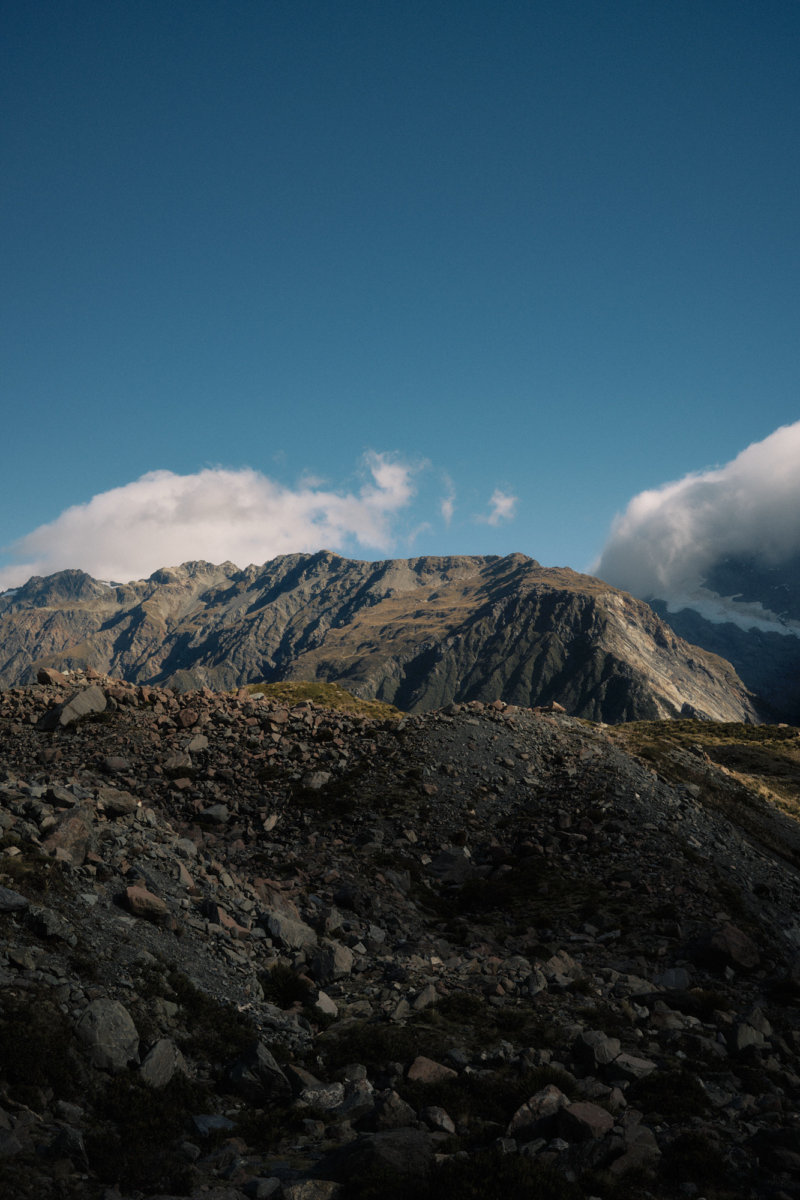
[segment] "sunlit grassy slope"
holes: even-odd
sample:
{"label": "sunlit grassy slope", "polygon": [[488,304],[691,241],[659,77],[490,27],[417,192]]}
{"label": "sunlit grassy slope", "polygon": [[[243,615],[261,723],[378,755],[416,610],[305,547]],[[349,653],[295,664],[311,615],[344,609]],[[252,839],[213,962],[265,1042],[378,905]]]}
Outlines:
{"label": "sunlit grassy slope", "polygon": [[795,860],[800,860],[800,729],[784,725],[753,725],[680,720],[671,722],[635,722],[609,728],[609,735],[628,750],[640,757],[671,783],[686,786],[704,804],[715,807],[771,848]]}
{"label": "sunlit grassy slope", "polygon": [[337,684],[313,681],[288,681],[270,684],[262,683],[248,685],[247,690],[252,693],[264,694],[267,698],[282,704],[293,705],[309,701],[320,707],[341,712],[380,719],[400,719],[404,714],[394,706],[377,701],[361,699],[353,695]]}

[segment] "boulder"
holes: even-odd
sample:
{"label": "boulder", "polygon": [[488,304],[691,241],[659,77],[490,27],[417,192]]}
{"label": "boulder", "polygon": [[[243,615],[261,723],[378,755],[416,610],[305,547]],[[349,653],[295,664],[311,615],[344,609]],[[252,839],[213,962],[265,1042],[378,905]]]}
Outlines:
{"label": "boulder", "polygon": [[434,1145],[430,1133],[426,1130],[403,1128],[365,1134],[322,1160],[317,1169],[321,1174],[348,1182],[366,1175],[382,1175],[393,1180],[403,1178],[422,1180],[428,1175],[433,1165]]}
{"label": "boulder", "polygon": [[145,1057],[140,1068],[140,1078],[151,1087],[158,1088],[166,1086],[176,1073],[186,1074],[186,1064],[182,1053],[171,1039],[163,1038],[155,1043]]}
{"label": "boulder", "polygon": [[233,1090],[250,1102],[256,1105],[264,1103],[286,1100],[291,1096],[291,1088],[288,1079],[271,1053],[262,1042],[257,1042],[231,1065],[226,1074],[227,1082]]}
{"label": "boulder", "polygon": [[452,1069],[420,1054],[410,1065],[407,1072],[408,1081],[426,1084],[436,1083],[457,1077],[457,1072]]}
{"label": "boulder", "polygon": [[54,668],[46,667],[40,667],[37,672],[37,682],[43,685],[57,687],[67,686],[69,682],[67,676]]}
{"label": "boulder", "polygon": [[107,701],[102,688],[97,685],[92,685],[73,694],[68,700],[45,713],[38,723],[38,729],[45,731],[51,731],[60,728],[65,728],[90,715],[104,712],[107,706]]}
{"label": "boulder", "polygon": [[[262,919],[266,925],[268,931],[273,938],[281,944],[288,948],[297,949],[313,946],[317,944],[317,935],[313,929],[302,921],[293,919],[277,912],[268,912]],[[323,979],[319,982],[327,982]]]}
{"label": "boulder", "polygon": [[610,1133],[614,1125],[614,1118],[603,1108],[590,1102],[583,1101],[574,1103],[560,1109],[558,1116],[558,1127],[560,1135],[570,1142],[601,1138]]}
{"label": "boulder", "polygon": [[26,898],[15,891],[6,887],[0,886],[0,913],[6,913],[17,912],[25,910],[29,907],[29,902]]}
{"label": "boulder", "polygon": [[352,969],[354,958],[353,952],[344,944],[325,938],[314,950],[310,956],[309,965],[309,972],[316,981],[322,984],[326,984],[350,974]]}
{"label": "boulder", "polygon": [[708,940],[708,946],[712,958],[717,960],[722,966],[729,966],[741,971],[755,970],[760,965],[760,952],[753,940],[741,930],[732,924],[727,924],[711,934]]}
{"label": "boulder", "polygon": [[166,902],[142,886],[131,886],[126,889],[126,901],[130,912],[135,916],[159,923],[163,922],[167,916],[169,911]]}
{"label": "boulder", "polygon": [[77,1025],[77,1035],[86,1048],[92,1064],[101,1069],[117,1072],[124,1070],[129,1064],[137,1059],[139,1043],[138,1033],[131,1017],[126,1008],[118,1001],[108,998],[101,998],[92,1001],[84,1011]]}

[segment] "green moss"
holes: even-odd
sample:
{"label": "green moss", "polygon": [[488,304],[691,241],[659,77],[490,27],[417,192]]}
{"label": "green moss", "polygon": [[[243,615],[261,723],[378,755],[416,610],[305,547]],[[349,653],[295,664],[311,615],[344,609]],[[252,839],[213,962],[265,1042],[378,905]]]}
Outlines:
{"label": "green moss", "polygon": [[314,681],[286,681],[277,683],[258,683],[247,685],[247,691],[252,694],[262,694],[277,703],[292,706],[308,701],[318,707],[348,714],[370,717],[379,720],[399,720],[404,714],[392,705],[373,700],[364,700],[353,695],[337,684]]}

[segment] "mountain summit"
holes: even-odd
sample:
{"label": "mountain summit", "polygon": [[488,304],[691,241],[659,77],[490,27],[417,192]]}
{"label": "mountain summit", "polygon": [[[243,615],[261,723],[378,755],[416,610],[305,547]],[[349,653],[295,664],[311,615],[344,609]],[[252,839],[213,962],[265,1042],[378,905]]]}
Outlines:
{"label": "mountain summit", "polygon": [[558,702],[574,715],[607,722],[692,716],[743,721],[759,719],[751,697],[728,663],[681,640],[645,604],[595,578],[564,569],[550,569],[523,555],[428,557],[363,563],[324,552],[286,556],[242,570],[230,563],[191,562],[154,573],[149,579],[126,584],[102,583],[77,570],[30,580],[15,592],[0,596],[0,684],[29,683],[43,665],[63,669],[93,668],[133,682],[228,689],[256,680],[308,679],[340,682],[356,695],[383,700],[415,713],[456,701],[500,699],[525,706]]}

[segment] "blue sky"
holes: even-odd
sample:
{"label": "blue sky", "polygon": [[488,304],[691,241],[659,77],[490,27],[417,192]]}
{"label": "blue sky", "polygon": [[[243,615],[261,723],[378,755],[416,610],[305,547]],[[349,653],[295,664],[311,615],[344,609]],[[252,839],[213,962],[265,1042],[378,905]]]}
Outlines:
{"label": "blue sky", "polygon": [[72,0],[6,0],[0,13],[3,189],[0,200],[3,469],[0,475],[0,587],[67,565],[136,576],[157,556],[262,559],[318,543],[355,556],[524,552],[548,564],[587,568],[603,547],[613,519],[638,492],[720,464],[799,417],[800,5],[793,0],[560,0],[556,3],[419,0]]}

